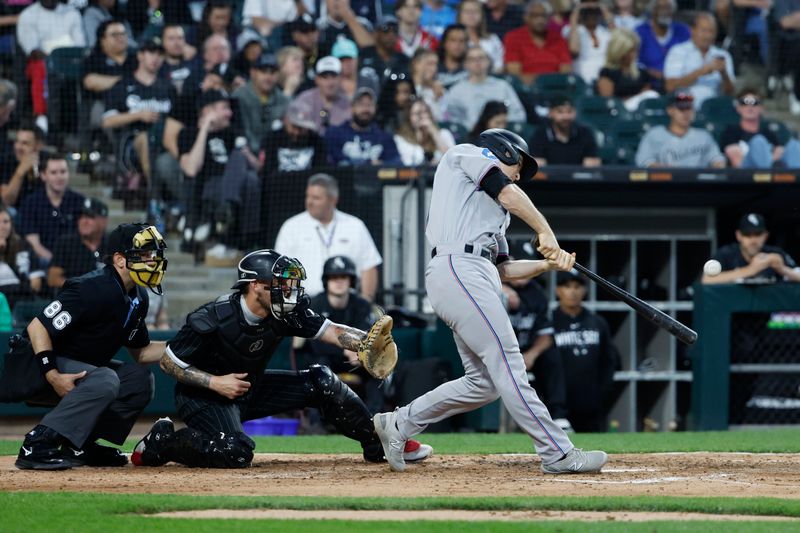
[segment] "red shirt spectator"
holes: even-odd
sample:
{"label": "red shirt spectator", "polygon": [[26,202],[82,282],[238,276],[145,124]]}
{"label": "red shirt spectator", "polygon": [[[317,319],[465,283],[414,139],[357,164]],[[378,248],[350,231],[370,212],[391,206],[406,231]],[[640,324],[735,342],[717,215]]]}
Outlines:
{"label": "red shirt spectator", "polygon": [[396,47],[396,51],[410,58],[413,56],[417,49],[423,48],[436,51],[438,44],[436,37],[423,30],[420,25],[421,11],[422,5],[420,0],[397,0],[395,7],[395,12],[398,22],[398,34],[399,38]]}
{"label": "red shirt spectator", "polygon": [[548,4],[544,2],[531,2],[525,14],[526,26],[518,28],[507,33],[504,40],[506,69],[508,73],[518,76],[524,83],[529,84],[540,74],[546,73],[571,72],[571,64],[572,60],[566,40],[557,33],[547,30],[547,22],[550,9]]}

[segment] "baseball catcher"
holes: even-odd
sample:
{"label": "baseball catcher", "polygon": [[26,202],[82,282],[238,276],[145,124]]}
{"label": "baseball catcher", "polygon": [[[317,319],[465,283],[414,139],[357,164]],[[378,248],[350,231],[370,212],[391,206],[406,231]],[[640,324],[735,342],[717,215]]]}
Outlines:
{"label": "baseball catcher", "polygon": [[[307,407],[318,408],[325,419],[344,435],[361,443],[365,460],[372,462],[384,461],[382,446],[374,431],[370,413],[357,395],[326,366],[314,365],[303,371],[264,370],[283,337],[294,336],[317,339],[358,353],[374,373],[386,377],[396,359],[396,348],[391,337],[391,320],[380,320],[369,333],[332,322],[311,309],[302,284],[307,275],[300,262],[271,250],[258,250],[240,260],[234,293],[224,295],[192,312],[177,335],[169,341],[160,363],[164,372],[176,378],[175,400],[178,413],[189,427],[176,431],[167,417],[156,422],[149,433],[137,444],[132,455],[132,463],[141,466],[159,466],[171,461],[194,467],[237,468],[250,466],[256,445],[243,431],[242,422]],[[404,451],[405,461],[423,460],[432,453],[431,447],[410,440]]]}

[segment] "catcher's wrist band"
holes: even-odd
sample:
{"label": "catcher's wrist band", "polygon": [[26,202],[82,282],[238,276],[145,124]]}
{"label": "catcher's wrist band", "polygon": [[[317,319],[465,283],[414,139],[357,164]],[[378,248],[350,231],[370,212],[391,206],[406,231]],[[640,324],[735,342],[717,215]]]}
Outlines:
{"label": "catcher's wrist band", "polygon": [[39,365],[41,373],[44,377],[50,370],[57,370],[57,367],[55,363],[55,353],[51,350],[45,350],[36,354],[37,361]]}

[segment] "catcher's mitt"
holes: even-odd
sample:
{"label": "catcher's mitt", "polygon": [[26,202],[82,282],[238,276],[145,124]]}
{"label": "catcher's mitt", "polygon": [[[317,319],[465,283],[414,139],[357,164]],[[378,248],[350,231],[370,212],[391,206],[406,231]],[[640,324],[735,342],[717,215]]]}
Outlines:
{"label": "catcher's mitt", "polygon": [[357,355],[359,360],[368,373],[374,377],[382,380],[388,377],[396,365],[398,358],[397,347],[391,335],[393,320],[390,315],[383,315],[374,323],[363,340],[359,343]]}

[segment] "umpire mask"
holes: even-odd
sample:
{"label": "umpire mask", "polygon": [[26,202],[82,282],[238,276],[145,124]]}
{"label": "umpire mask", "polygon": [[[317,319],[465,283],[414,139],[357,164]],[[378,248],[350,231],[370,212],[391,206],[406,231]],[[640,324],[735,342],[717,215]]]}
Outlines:
{"label": "umpire mask", "polygon": [[124,251],[128,268],[131,278],[136,284],[148,288],[156,294],[161,295],[163,292],[161,284],[166,271],[168,262],[164,255],[164,251],[167,247],[165,240],[154,226],[148,226],[142,225],[141,229],[132,237],[132,247]]}
{"label": "umpire mask", "polygon": [[284,319],[294,310],[304,293],[302,281],[306,279],[306,272],[299,260],[281,255],[272,266],[272,276],[270,288],[271,312],[277,319]]}

